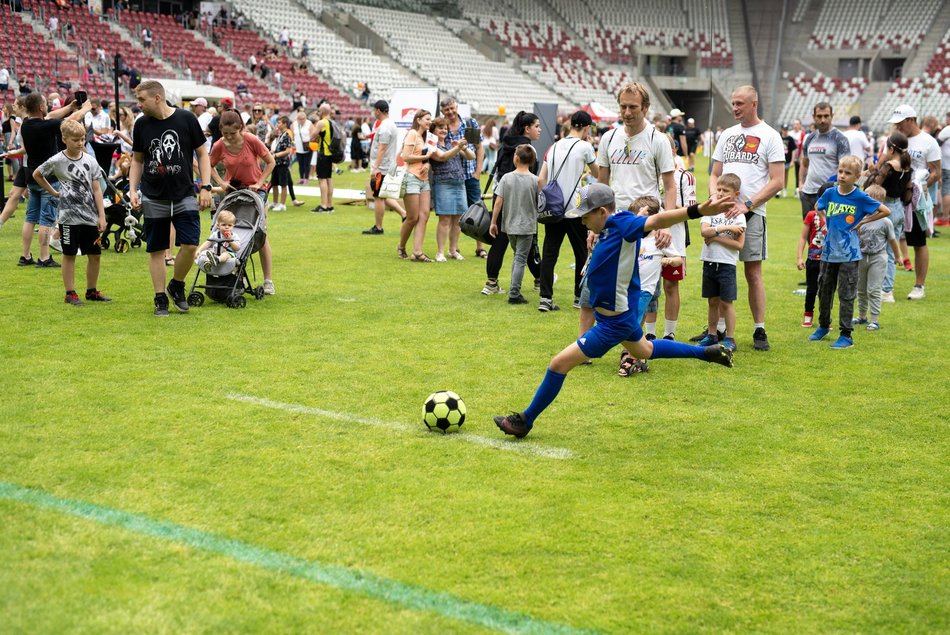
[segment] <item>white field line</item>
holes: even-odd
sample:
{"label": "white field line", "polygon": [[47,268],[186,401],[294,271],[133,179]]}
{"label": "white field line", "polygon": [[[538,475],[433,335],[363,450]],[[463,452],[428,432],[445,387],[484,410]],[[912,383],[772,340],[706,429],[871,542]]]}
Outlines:
{"label": "white field line", "polygon": [[[276,401],[251,395],[236,393],[228,393],[227,398],[233,400],[288,412],[311,415],[348,423],[357,423],[402,433],[418,431],[418,427],[403,423],[383,420],[297,404]],[[570,449],[544,446],[530,441],[519,441],[491,438],[462,432],[446,435],[447,438],[501,450],[559,460],[574,458],[574,454]]]}

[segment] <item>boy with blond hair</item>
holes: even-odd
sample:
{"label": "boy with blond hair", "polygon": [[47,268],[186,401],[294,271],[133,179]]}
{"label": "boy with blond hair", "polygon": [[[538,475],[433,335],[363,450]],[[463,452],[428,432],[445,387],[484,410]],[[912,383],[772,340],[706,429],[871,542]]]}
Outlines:
{"label": "boy with blond hair", "polygon": [[[54,155],[38,167],[32,175],[35,182],[53,197],[58,199],[59,225],[63,257],[62,262],[62,275],[65,288],[65,303],[78,307],[84,304],[75,290],[75,262],[79,249],[87,258],[85,301],[106,302],[112,300],[97,289],[97,283],[100,270],[101,249],[99,243],[100,232],[105,230],[106,224],[103,198],[99,178],[101,170],[95,160],[83,151],[86,136],[85,127],[77,121],[66,120],[59,126],[66,149]],[[59,191],[53,188],[48,179],[53,175],[60,183]]]}
{"label": "boy with blond hair", "polygon": [[810,341],[820,341],[830,333],[830,318],[836,290],[839,298],[839,337],[831,346],[834,350],[853,347],[852,331],[853,305],[857,290],[859,263],[862,257],[858,235],[858,230],[869,223],[890,215],[889,209],[856,187],[856,182],[863,172],[863,163],[859,158],[848,155],[839,161],[837,172],[837,186],[829,189],[817,199],[816,210],[825,217],[827,232],[822,251],[819,278],[819,326],[809,338]]}
{"label": "boy with blond hair", "polygon": [[[899,249],[894,227],[889,217],[864,224],[858,231],[858,235],[862,258],[859,265],[857,293],[858,303],[858,317],[852,320],[853,325],[866,325],[866,330],[875,331],[880,328],[879,319],[881,310],[882,288],[887,265],[887,244],[893,249]],[[886,197],[886,190],[881,185],[869,185],[864,192],[876,201],[883,202]],[[867,319],[870,308],[870,320]]]}

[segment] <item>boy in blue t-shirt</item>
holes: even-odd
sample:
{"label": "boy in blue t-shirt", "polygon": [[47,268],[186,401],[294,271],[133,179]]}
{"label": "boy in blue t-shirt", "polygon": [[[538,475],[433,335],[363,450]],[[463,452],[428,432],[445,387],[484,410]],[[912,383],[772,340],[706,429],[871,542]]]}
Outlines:
{"label": "boy in blue t-shirt", "polygon": [[840,160],[837,172],[837,186],[829,189],[819,198],[815,208],[825,218],[827,231],[822,250],[819,278],[819,326],[808,340],[820,341],[828,335],[830,328],[830,318],[836,288],[839,300],[839,321],[840,337],[830,346],[835,349],[853,347],[852,330],[853,306],[857,290],[859,263],[862,258],[857,230],[864,225],[890,215],[889,209],[856,187],[855,183],[862,173],[863,165],[860,159],[854,156],[846,156]]}
{"label": "boy in blue t-shirt", "polygon": [[594,310],[596,324],[553,358],[532,402],[524,411],[494,418],[496,425],[506,434],[521,438],[529,433],[537,416],[555,400],[569,371],[591,358],[599,358],[619,343],[632,355],[640,359],[665,358],[695,358],[732,367],[732,352],[718,344],[706,347],[695,346],[670,340],[646,340],[642,333],[638,308],[641,290],[638,263],[640,240],[646,232],[671,226],[684,220],[714,215],[734,207],[735,200],[720,199],[648,216],[639,216],[629,210],[615,211],[614,192],[608,185],[594,184],[581,188],[578,206],[566,214],[567,218],[580,218],[589,231],[600,235],[590,257],[584,279],[590,295],[590,305]]}

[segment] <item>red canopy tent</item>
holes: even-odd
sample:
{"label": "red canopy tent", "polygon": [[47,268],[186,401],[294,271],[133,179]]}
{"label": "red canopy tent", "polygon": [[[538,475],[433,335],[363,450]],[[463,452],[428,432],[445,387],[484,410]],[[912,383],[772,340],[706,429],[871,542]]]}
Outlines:
{"label": "red canopy tent", "polygon": [[596,102],[591,102],[580,109],[591,115],[592,119],[596,121],[615,121],[619,118],[619,114]]}

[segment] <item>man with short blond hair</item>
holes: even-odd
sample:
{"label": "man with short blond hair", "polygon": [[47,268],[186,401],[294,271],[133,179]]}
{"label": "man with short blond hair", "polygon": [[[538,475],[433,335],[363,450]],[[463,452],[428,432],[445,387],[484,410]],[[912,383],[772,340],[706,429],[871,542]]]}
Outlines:
{"label": "man with short blond hair", "polygon": [[[741,178],[740,200],[743,206],[747,225],[745,241],[740,253],[748,288],[748,299],[754,323],[753,346],[755,350],[768,351],[770,347],[765,329],[766,296],[761,264],[767,257],[766,204],[783,188],[784,174],[784,144],[778,132],[758,117],[758,94],[754,87],[746,85],[736,89],[731,96],[732,113],[738,123],[723,132],[713,155],[714,163],[709,181],[709,195],[715,196],[719,177],[728,173],[736,174]],[[718,330],[724,330],[724,319],[720,317]]]}

